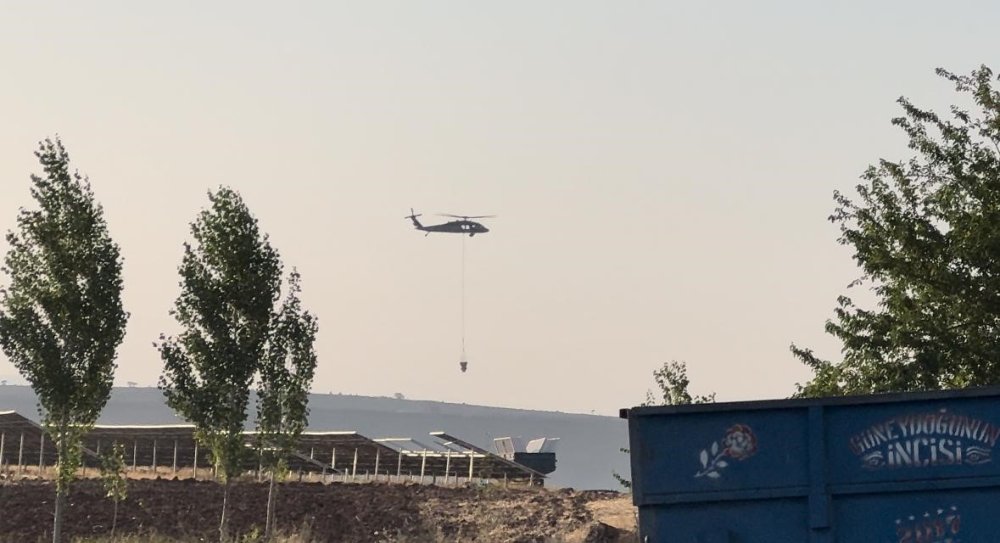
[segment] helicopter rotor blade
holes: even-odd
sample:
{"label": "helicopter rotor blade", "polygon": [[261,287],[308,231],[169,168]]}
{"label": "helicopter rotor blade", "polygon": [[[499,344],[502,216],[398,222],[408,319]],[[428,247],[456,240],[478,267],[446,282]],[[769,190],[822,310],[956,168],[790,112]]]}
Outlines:
{"label": "helicopter rotor blade", "polygon": [[490,218],[494,218],[498,216],[494,215],[468,216],[464,215],[444,214],[437,214],[440,216],[456,218],[461,219],[473,219]]}

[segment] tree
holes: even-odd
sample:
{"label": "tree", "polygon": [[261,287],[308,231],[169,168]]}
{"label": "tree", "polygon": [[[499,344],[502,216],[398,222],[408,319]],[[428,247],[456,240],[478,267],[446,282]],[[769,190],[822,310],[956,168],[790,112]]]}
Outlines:
{"label": "tree", "polygon": [[114,539],[120,502],[126,500],[128,491],[127,480],[125,473],[124,448],[121,443],[115,442],[101,457],[100,471],[102,483],[107,497],[113,501],[113,516],[110,534],[111,539]]}
{"label": "tree", "polygon": [[947,116],[917,107],[904,97],[898,100],[905,114],[891,121],[905,132],[915,156],[903,161],[881,160],[863,173],[855,199],[835,192],[836,208],[830,220],[840,226],[839,243],[852,247],[862,274],[850,287],[867,287],[875,295],[875,308],[863,308],[845,295],[838,299],[834,318],[826,323],[826,331],[844,342],[839,364],[818,358],[811,350],[791,345],[792,352],[815,372],[812,380],[798,389],[801,396],[815,396],[956,388],[1000,383],[1000,123],[1000,93],[994,89],[994,73],[984,65],[969,75],[958,75],[939,68],[936,73],[950,82],[968,101],[969,109],[954,105]]}
{"label": "tree", "polygon": [[274,316],[267,354],[262,360],[257,410],[258,447],[264,464],[269,468],[270,474],[264,540],[270,540],[274,527],[274,514],[277,495],[276,483],[277,473],[285,471],[288,456],[292,453],[307,423],[308,413],[308,397],[317,362],[314,344],[318,328],[315,317],[300,307],[300,275],[294,270],[288,280],[288,293],[280,311]]}
{"label": "tree", "polygon": [[715,402],[715,394],[692,396],[688,390],[690,381],[687,375],[686,362],[670,361],[652,373],[661,397],[658,401],[651,391],[647,390],[646,399],[643,406],[662,405],[681,405],[711,403]]}
{"label": "tree", "polygon": [[159,383],[168,405],[196,426],[196,438],[211,450],[214,467],[224,483],[223,507],[220,517],[220,541],[227,536],[227,508],[231,481],[243,472],[247,455],[243,433],[252,382],[267,351],[275,303],[280,295],[281,265],[279,257],[239,194],[230,188],[223,187],[214,193],[209,192],[210,208],[203,210],[190,226],[195,245],[186,243],[179,271],[181,292],[171,313],[184,330],[176,337],[161,336],[157,347],[165,366]]}
{"label": "tree", "polygon": [[[646,400],[640,405],[644,406],[665,405],[686,405],[693,404],[714,403],[716,394],[692,396],[688,390],[690,381],[687,375],[686,363],[682,361],[671,361],[663,364],[659,369],[653,371],[653,377],[659,390],[660,400],[656,398],[651,390],[647,390]],[[626,489],[631,489],[632,482],[617,472],[612,472],[612,476]],[[620,448],[621,452],[629,454],[630,450],[626,448]]]}
{"label": "tree", "polygon": [[9,248],[2,269],[11,279],[0,300],[0,346],[37,394],[42,423],[55,444],[58,456],[53,541],[60,542],[63,510],[70,484],[81,462],[82,438],[97,420],[110,395],[116,363],[116,351],[124,336],[128,316],[121,303],[122,279],[120,250],[110,237],[100,204],[96,203],[88,178],[70,170],[68,154],[58,137],[41,142],[36,152],[45,176],[32,176],[31,193],[38,205],[38,210],[21,209],[17,219],[18,230],[7,233]]}

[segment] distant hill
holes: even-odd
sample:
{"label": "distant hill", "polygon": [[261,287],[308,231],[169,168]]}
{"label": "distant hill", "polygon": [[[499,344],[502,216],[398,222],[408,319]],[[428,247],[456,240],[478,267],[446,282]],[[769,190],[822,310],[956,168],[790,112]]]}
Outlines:
{"label": "distant hill", "polygon": [[[429,432],[442,430],[493,452],[493,437],[520,436],[527,440],[537,437],[558,437],[557,469],[549,478],[549,486],[585,489],[615,489],[620,488],[610,473],[629,473],[628,457],[618,449],[627,446],[627,423],[613,417],[445,403],[441,402],[334,394],[312,394],[310,400],[310,431],[355,430],[371,438],[392,437],[425,437]],[[184,423],[164,403],[162,393],[157,388],[115,388],[99,422],[103,424],[169,424]],[[0,386],[0,410],[15,410],[31,419],[37,419],[36,399],[29,386]]]}

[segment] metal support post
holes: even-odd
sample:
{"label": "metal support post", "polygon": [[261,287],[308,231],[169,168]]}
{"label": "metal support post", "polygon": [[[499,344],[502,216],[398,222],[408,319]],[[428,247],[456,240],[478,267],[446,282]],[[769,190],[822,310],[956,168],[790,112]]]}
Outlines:
{"label": "metal support post", "polygon": [[353,464],[351,476],[352,481],[356,480],[356,475],[358,460],[358,449],[356,448],[355,447]]}
{"label": "metal support post", "polygon": [[444,482],[446,486],[449,480],[450,472],[450,460],[451,452],[450,450],[446,452],[445,480]]}
{"label": "metal support post", "polygon": [[18,455],[18,473],[23,475],[23,469],[24,465],[22,459],[23,455],[24,441],[24,434],[25,433],[21,432],[20,437],[20,441]]}
{"label": "metal support post", "polygon": [[427,452],[425,449],[422,453],[421,468],[420,473],[420,477],[419,481],[422,485],[424,481],[425,470],[426,464],[426,456]]}

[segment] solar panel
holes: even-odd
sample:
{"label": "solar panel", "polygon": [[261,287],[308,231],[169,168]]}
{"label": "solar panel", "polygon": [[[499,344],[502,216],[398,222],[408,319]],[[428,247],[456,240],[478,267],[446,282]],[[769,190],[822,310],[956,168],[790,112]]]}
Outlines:
{"label": "solar panel", "polygon": [[[408,437],[372,439],[353,431],[309,432],[302,434],[296,449],[288,460],[292,472],[332,474],[346,480],[381,476],[387,480],[435,481],[441,478],[494,479],[542,483],[544,475],[443,432],[432,432],[428,439],[419,440]],[[181,469],[193,474],[200,469],[204,474],[211,465],[209,449],[196,442],[194,425],[98,425],[84,439],[84,467],[97,467],[99,455],[115,442],[124,444],[126,465],[133,470],[168,471],[176,476]],[[12,411],[0,412],[0,466],[33,466],[47,467],[55,465],[57,456],[51,440],[38,424]],[[245,468],[249,472],[260,472],[260,460],[249,454]],[[256,432],[244,432],[247,448],[255,448],[260,440]]]}
{"label": "solar panel", "polygon": [[495,438],[493,443],[498,454],[504,457],[512,457],[515,451],[512,438],[508,437],[501,438]]}
{"label": "solar panel", "polygon": [[557,438],[540,438],[529,441],[525,449],[525,452],[530,453],[544,453],[555,452],[559,439]]}

